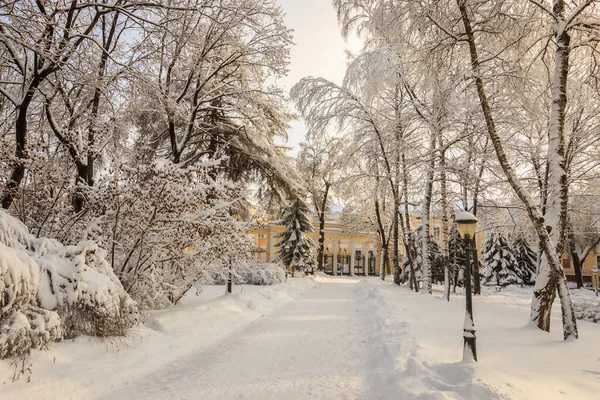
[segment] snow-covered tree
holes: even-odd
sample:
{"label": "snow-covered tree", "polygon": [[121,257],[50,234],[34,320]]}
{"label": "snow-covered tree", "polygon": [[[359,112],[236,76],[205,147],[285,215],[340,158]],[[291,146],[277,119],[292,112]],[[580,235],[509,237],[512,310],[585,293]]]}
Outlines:
{"label": "snow-covered tree", "polygon": [[[433,239],[429,233],[430,238],[429,242],[429,251],[425,253],[429,258],[429,265],[431,266],[432,282],[440,284],[444,282],[444,262],[439,244]],[[418,282],[423,282],[423,273],[424,257],[422,247],[422,239],[424,230],[423,225],[419,225],[414,233],[414,239],[410,247],[412,256],[413,263],[415,264],[415,275]],[[411,269],[409,264],[408,257],[405,257],[401,278],[401,282],[407,282],[412,285]]]}
{"label": "snow-covered tree", "polygon": [[452,286],[453,284],[453,291],[456,292],[456,286],[464,286],[465,260],[465,255],[464,242],[460,235],[456,224],[452,224],[450,231],[448,245],[448,262],[450,267]]}
{"label": "snow-covered tree", "polygon": [[522,281],[517,270],[518,266],[512,250],[508,243],[507,239],[502,234],[493,232],[487,234],[482,246],[482,260],[485,270],[484,275],[487,283],[494,281],[498,285],[503,287],[508,285],[521,283]]}
{"label": "snow-covered tree", "polygon": [[309,210],[306,204],[299,198],[295,198],[285,210],[281,220],[282,225],[287,228],[277,236],[281,239],[276,246],[278,246],[281,260],[287,268],[292,267],[294,272],[303,273],[314,268],[315,264],[314,250],[315,245],[312,239],[306,233],[314,231],[309,218]]}
{"label": "snow-covered tree", "polygon": [[520,231],[515,237],[513,241],[512,246],[516,262],[518,267],[517,272],[522,282],[526,285],[531,285],[535,284],[537,261],[537,255],[530,245],[525,235]]}
{"label": "snow-covered tree", "polygon": [[325,240],[325,228],[326,214],[329,209],[331,190],[335,179],[335,175],[341,164],[339,155],[342,149],[342,142],[336,138],[328,140],[324,143],[317,141],[308,142],[300,144],[300,153],[298,154],[297,167],[307,190],[310,195],[312,203],[319,219],[319,232],[317,252],[317,263],[319,269],[323,269]]}
{"label": "snow-covered tree", "polygon": [[229,272],[230,263],[233,275],[239,275],[238,268],[245,264],[250,248],[250,242],[241,225],[230,215],[230,208],[236,204],[239,191],[237,186],[226,180],[212,180],[209,175],[218,162],[197,163],[195,167],[182,168],[168,160],[158,160],[148,165],[142,165],[136,168],[124,167],[119,169],[111,176],[98,181],[98,190],[92,193],[89,200],[89,210],[93,217],[85,228],[85,234],[99,242],[108,249],[112,266],[128,292],[145,308],[157,309],[176,304],[188,290],[215,279],[222,280]]}
{"label": "snow-covered tree", "polygon": [[2,206],[28,226],[34,236],[55,238],[65,245],[76,245],[83,239],[92,240],[107,252],[108,263],[127,291],[142,308],[162,308],[176,303],[187,291],[205,282],[220,280],[231,269],[235,278],[251,272],[244,269],[249,243],[240,220],[251,194],[245,190],[246,185],[260,183],[257,198],[274,203],[289,196],[299,179],[276,139],[285,135],[290,115],[281,89],[273,83],[286,72],[291,33],[285,25],[282,10],[270,0],[190,0],[135,2],[116,0],[87,3],[67,0],[59,2],[0,2],[0,181]]}

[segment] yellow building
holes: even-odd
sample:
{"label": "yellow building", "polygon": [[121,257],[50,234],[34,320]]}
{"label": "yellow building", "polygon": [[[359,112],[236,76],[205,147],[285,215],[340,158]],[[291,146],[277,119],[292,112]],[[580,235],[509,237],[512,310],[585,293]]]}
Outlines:
{"label": "yellow building", "polygon": [[[343,231],[339,218],[339,214],[332,213],[327,216],[325,224],[324,267],[326,273],[334,275],[375,275],[379,273],[378,258],[376,246],[368,235],[359,233],[348,233]],[[257,261],[266,262],[274,261],[278,256],[277,244],[279,240],[278,235],[285,230],[285,227],[274,222],[266,222],[252,227],[249,232],[256,244],[254,256]],[[313,216],[312,220],[314,231],[308,234],[314,242],[318,243],[319,222],[317,217]]]}
{"label": "yellow building", "polygon": [[[325,237],[324,268],[326,273],[334,275],[379,275],[379,266],[380,250],[375,239],[364,233],[351,233],[343,231],[339,213],[327,213],[325,225]],[[278,249],[276,245],[279,240],[277,236],[286,229],[275,222],[261,222],[252,227],[249,232],[255,243],[254,257],[258,262],[273,262],[278,256]],[[600,268],[600,243],[586,258],[583,263],[584,281],[590,282],[592,268]],[[438,216],[432,215],[430,219],[430,235],[443,249],[445,245],[442,233],[442,219]],[[574,281],[574,274],[570,255],[565,255],[562,260],[565,273],[570,281]],[[315,214],[312,218],[314,231],[308,235],[318,244],[319,219]],[[410,214],[410,224],[413,231],[422,223],[421,214]],[[481,257],[480,249],[485,236],[485,232],[479,232],[476,237],[478,256]],[[535,235],[530,238],[530,245],[536,250],[538,244]],[[510,238],[512,229],[506,228],[504,234]],[[403,245],[400,243],[400,252],[403,253]]]}

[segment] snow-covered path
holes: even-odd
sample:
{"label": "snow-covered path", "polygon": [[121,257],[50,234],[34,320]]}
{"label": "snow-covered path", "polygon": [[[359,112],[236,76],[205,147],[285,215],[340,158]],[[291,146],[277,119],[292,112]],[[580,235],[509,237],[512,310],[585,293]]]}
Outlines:
{"label": "snow-covered path", "polygon": [[[462,363],[462,330],[464,314],[464,296],[459,292],[448,302],[441,300],[441,288],[436,286],[432,296],[416,293],[377,278],[319,277],[305,279],[291,279],[280,285],[260,287],[238,286],[231,295],[222,295],[223,287],[209,287],[199,296],[193,296],[172,309],[151,313],[140,327],[120,345],[84,337],[59,343],[47,351],[37,351],[32,356],[33,373],[14,382],[10,380],[16,368],[7,361],[0,361],[0,400],[161,399],[248,399],[449,400],[523,400],[598,399],[600,395],[600,359],[596,350],[600,347],[600,325],[581,321],[579,327],[581,339],[564,342],[560,328],[549,334],[527,326],[531,289],[510,287],[500,292],[488,290],[474,302],[480,363]],[[552,319],[553,327],[560,327],[560,305],[556,303]]]}
{"label": "snow-covered path", "polygon": [[368,389],[366,378],[367,329],[359,317],[356,296],[358,279],[330,279],[323,282],[310,291],[278,310],[254,322],[247,327],[201,350],[167,365],[160,371],[129,383],[128,387],[111,394],[108,399],[203,399],[354,399],[363,397]]}

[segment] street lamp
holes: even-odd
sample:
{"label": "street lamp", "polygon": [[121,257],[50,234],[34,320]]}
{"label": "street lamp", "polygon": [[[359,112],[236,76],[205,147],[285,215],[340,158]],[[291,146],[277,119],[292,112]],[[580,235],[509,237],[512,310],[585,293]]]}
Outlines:
{"label": "street lamp", "polygon": [[[473,320],[471,281],[471,243],[475,233],[476,224],[478,220],[473,214],[464,211],[455,216],[455,221],[458,227],[458,231],[463,239],[465,246],[466,258],[465,273],[466,310],[463,331],[464,343],[463,356],[463,360],[472,360],[477,361],[476,342],[476,332]],[[474,259],[474,264],[478,261]]]}

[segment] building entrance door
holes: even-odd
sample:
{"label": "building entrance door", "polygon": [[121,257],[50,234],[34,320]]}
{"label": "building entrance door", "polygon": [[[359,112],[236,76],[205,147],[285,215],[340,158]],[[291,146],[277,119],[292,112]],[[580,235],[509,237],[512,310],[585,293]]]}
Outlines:
{"label": "building entrance door", "polygon": [[333,275],[333,255],[329,254],[324,254],[323,259],[323,263],[324,273],[331,275]]}
{"label": "building entrance door", "polygon": [[354,266],[354,274],[357,275],[365,275],[365,256],[363,255],[361,250],[356,250],[354,255],[355,259]]}
{"label": "building entrance door", "polygon": [[373,251],[369,251],[368,262],[368,275],[374,276],[375,274],[376,276],[376,259],[374,253],[373,255]]}
{"label": "building entrance door", "polygon": [[349,275],[350,273],[350,256],[348,255],[338,255],[338,259],[337,272],[338,275]]}

